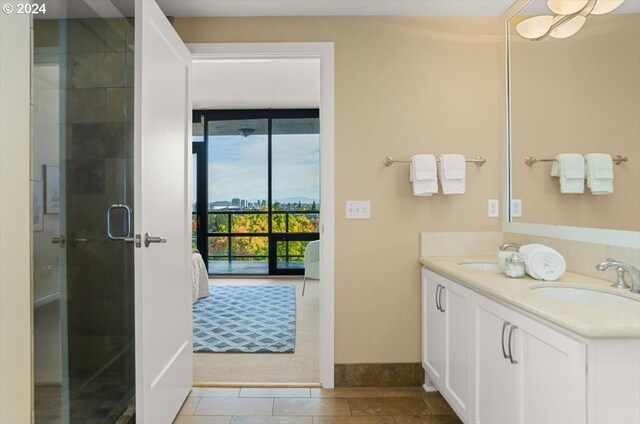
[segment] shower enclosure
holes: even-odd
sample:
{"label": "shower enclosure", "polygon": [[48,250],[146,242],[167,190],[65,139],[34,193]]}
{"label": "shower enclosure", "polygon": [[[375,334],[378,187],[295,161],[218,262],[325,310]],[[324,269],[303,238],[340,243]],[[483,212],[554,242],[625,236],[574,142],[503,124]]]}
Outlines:
{"label": "shower enclosure", "polygon": [[[134,38],[133,9],[123,10],[129,2],[98,2],[69,1],[50,2],[47,13],[34,19],[33,44],[32,175],[33,205],[34,390],[36,423],[125,423],[135,410],[134,293],[134,244],[111,240],[107,235],[106,212],[112,205],[133,205],[133,94]],[[110,220],[112,234],[133,233],[132,223],[123,207],[112,208]]]}

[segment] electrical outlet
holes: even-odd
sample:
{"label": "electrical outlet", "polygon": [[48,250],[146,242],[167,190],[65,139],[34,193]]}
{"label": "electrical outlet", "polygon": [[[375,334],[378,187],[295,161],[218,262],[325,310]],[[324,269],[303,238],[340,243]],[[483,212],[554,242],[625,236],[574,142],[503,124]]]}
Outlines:
{"label": "electrical outlet", "polygon": [[346,219],[370,219],[371,209],[370,201],[346,201]]}
{"label": "electrical outlet", "polygon": [[488,202],[488,217],[499,217],[499,203],[498,199],[489,199]]}
{"label": "electrical outlet", "polygon": [[522,217],[522,200],[520,199],[512,199],[511,202],[511,217]]}

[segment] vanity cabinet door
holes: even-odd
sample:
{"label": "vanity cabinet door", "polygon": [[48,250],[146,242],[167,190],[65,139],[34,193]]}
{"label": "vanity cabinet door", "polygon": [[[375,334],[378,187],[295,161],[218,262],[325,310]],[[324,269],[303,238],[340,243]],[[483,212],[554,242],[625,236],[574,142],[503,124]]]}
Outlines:
{"label": "vanity cabinet door", "polygon": [[472,340],[471,329],[470,291],[461,285],[433,272],[425,270],[423,274],[422,286],[423,300],[423,365],[428,376],[458,415],[465,421],[468,415],[471,380],[470,368],[472,353],[470,347]]}
{"label": "vanity cabinet door", "polygon": [[516,402],[519,396],[515,392],[517,388],[517,370],[510,360],[507,346],[509,330],[514,318],[511,311],[481,296],[476,296],[474,308],[474,361],[473,365],[474,373],[474,408],[472,422],[479,424],[514,424],[518,422]]}
{"label": "vanity cabinet door", "polygon": [[442,387],[444,367],[444,314],[439,307],[439,298],[442,285],[429,275],[429,271],[423,271],[422,276],[422,330],[423,352],[423,367],[432,381],[438,388]]}
{"label": "vanity cabinet door", "polygon": [[475,298],[475,349],[474,422],[480,424],[538,424],[542,423],[565,424],[586,423],[586,348],[584,344],[530,318],[479,294]]}
{"label": "vanity cabinet door", "polygon": [[461,285],[451,281],[445,281],[443,285],[441,307],[444,311],[445,322],[444,327],[445,365],[443,391],[446,398],[462,420],[467,421],[471,386],[471,367],[472,353],[471,349],[472,337],[471,312],[470,302],[471,292]]}
{"label": "vanity cabinet door", "polygon": [[520,397],[516,403],[518,407],[518,422],[525,424],[550,423],[565,424],[586,423],[586,345],[522,315],[518,320],[518,328],[514,330],[512,343],[514,360],[518,362],[516,366],[518,373],[518,387],[516,391]]}

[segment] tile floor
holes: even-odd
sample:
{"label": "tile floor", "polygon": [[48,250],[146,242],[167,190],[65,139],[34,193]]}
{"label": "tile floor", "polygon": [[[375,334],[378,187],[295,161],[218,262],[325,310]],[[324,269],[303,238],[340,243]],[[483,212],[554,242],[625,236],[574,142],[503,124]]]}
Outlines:
{"label": "tile floor", "polygon": [[348,388],[330,389],[286,388],[193,388],[190,394],[173,424],[462,424],[440,393],[427,393],[421,388]]}

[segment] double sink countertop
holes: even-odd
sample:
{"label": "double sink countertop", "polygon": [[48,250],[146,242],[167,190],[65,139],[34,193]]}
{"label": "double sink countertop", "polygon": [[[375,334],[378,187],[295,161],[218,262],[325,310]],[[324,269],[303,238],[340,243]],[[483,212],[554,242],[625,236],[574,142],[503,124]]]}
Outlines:
{"label": "double sink countertop", "polygon": [[640,294],[633,293],[629,290],[612,288],[612,281],[598,279],[583,275],[567,272],[557,281],[551,282],[536,280],[528,276],[520,279],[507,278],[498,271],[485,271],[466,268],[461,263],[479,262],[496,263],[496,256],[460,256],[456,257],[420,257],[419,261],[426,268],[448,277],[475,291],[516,307],[571,332],[588,339],[631,339],[640,338],[640,302],[635,306],[599,306],[580,304],[553,298],[530,289],[537,287],[568,287],[600,291],[640,301]]}

